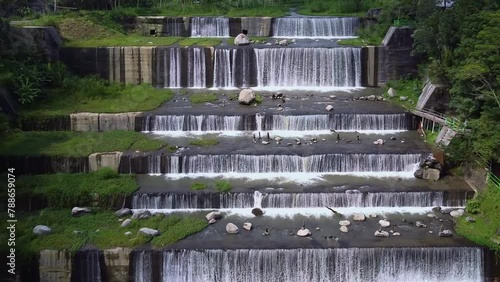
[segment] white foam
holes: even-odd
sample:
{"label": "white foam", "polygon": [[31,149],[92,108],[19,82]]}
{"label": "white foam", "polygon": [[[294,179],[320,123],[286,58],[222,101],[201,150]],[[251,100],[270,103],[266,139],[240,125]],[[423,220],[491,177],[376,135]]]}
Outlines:
{"label": "white foam", "polygon": [[297,86],[293,87],[285,86],[262,86],[260,87],[251,87],[251,89],[258,91],[298,91],[296,90],[303,91],[329,92],[338,91],[345,92],[349,93],[355,90],[361,90],[366,88],[364,87],[342,87],[324,86],[320,86],[316,87],[312,86]]}

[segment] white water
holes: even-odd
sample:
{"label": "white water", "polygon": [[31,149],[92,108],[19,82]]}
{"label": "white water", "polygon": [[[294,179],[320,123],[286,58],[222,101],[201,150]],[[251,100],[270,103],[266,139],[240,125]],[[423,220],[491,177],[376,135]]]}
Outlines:
{"label": "white water", "polygon": [[146,117],[143,127],[143,131],[156,132],[186,131],[191,132],[201,132],[205,133],[210,132],[236,131],[241,128],[240,124],[242,120],[242,116],[237,115],[233,116],[207,115],[158,115],[160,116],[149,117],[151,116]]}
{"label": "white water", "polygon": [[229,37],[229,18],[219,17],[193,17],[191,20],[191,37]]}
{"label": "white water", "polygon": [[361,86],[361,48],[266,48],[264,49],[255,49],[257,69],[257,81],[258,87],[277,87],[280,89],[294,87],[302,88],[305,87],[321,88],[326,87],[354,87]]}
{"label": "white water", "polygon": [[302,17],[287,17],[283,18],[275,18],[273,24],[273,37],[296,38],[351,38],[356,37],[356,32],[359,25],[359,18],[346,18]]}
{"label": "white water", "polygon": [[188,48],[188,87],[195,88],[206,88],[206,65],[204,48]]}
{"label": "white water", "polygon": [[214,52],[214,73],[213,86],[220,88],[229,88],[234,87],[234,71],[232,66],[231,66],[232,58],[231,54],[233,53],[233,59],[237,50],[216,48]]}
{"label": "white water", "polygon": [[299,249],[285,250],[281,249],[267,250],[195,250],[163,251],[163,281],[202,282],[206,281],[229,282],[269,282],[328,281],[351,282],[367,281],[378,282],[414,282],[418,281],[433,282],[478,282],[483,281],[483,265],[482,250],[478,248],[443,248],[354,248],[322,249]]}
{"label": "white water", "polygon": [[181,53],[180,48],[168,48],[168,61],[169,63],[167,68],[167,59],[166,57],[167,55],[165,51],[164,55],[165,57],[163,61],[165,70],[169,70],[168,73],[165,71],[165,76],[164,80],[165,84],[164,87],[177,88],[181,87]]}

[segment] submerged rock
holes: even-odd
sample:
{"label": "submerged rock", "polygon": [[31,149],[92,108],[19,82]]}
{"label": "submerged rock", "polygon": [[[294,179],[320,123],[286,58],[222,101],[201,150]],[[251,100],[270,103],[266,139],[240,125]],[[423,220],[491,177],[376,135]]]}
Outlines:
{"label": "submerged rock", "polygon": [[349,226],[351,224],[349,220],[343,220],[339,222],[339,225],[344,226]]}
{"label": "submerged rock", "polygon": [[355,221],[365,221],[366,217],[364,214],[354,214],[353,219]]}

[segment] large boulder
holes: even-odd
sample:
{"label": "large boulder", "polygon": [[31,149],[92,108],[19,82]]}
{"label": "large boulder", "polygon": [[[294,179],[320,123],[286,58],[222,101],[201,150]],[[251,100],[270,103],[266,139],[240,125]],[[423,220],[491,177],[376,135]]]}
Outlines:
{"label": "large boulder", "polygon": [[89,213],[93,212],[88,208],[84,207],[83,208],[79,207],[78,207],[74,207],[72,210],[72,216],[79,216]]}
{"label": "large boulder", "polygon": [[234,224],[232,223],[228,223],[226,226],[226,232],[230,234],[237,234],[239,232],[239,228]]}
{"label": "large boulder", "polygon": [[256,216],[261,216],[265,213],[261,210],[263,209],[257,208],[253,208],[251,212]]}
{"label": "large boulder", "polygon": [[430,180],[435,181],[439,180],[440,179],[440,175],[441,173],[438,169],[428,168],[429,169],[424,169],[422,175],[422,179]]}
{"label": "large boulder", "polygon": [[311,231],[310,233],[309,229],[301,228],[301,229],[297,231],[297,236],[304,237],[311,235]]}
{"label": "large boulder", "polygon": [[422,179],[423,177],[424,169],[420,168],[418,169],[414,172],[414,177],[417,178]]}
{"label": "large boulder", "polygon": [[47,235],[52,233],[52,229],[47,226],[43,225],[38,225],[34,227],[33,232],[36,235]]}
{"label": "large boulder", "polygon": [[366,217],[364,214],[354,214],[353,216],[353,220],[356,221],[365,221]]}
{"label": "large boulder", "polygon": [[141,234],[146,235],[144,236],[149,236],[153,237],[159,235],[159,231],[154,229],[144,227],[144,228],[139,229],[138,233]]}
{"label": "large boulder", "polygon": [[132,218],[137,219],[146,219],[152,216],[151,212],[148,210],[137,210],[132,216]]}
{"label": "large boulder", "polygon": [[460,217],[464,215],[464,211],[463,209],[459,209],[457,210],[451,211],[450,214],[452,217],[456,218]]}
{"label": "large boulder", "polygon": [[209,221],[213,220],[212,219],[216,220],[222,218],[222,214],[220,212],[216,211],[212,212],[211,212],[206,215],[206,219]]}
{"label": "large boulder", "polygon": [[248,38],[245,34],[241,33],[234,39],[234,44],[237,45],[248,45],[250,43]]}
{"label": "large boulder", "polygon": [[256,97],[256,96],[253,90],[249,89],[244,89],[240,91],[238,99],[238,102],[243,105],[250,105],[255,101]]}

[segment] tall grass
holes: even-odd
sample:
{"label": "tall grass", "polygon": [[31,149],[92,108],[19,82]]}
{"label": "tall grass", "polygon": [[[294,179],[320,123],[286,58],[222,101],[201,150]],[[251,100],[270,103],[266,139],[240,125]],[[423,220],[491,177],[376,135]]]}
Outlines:
{"label": "tall grass", "polygon": [[381,7],[385,1],[381,0],[306,0],[302,7],[301,7],[299,11],[301,14],[312,15],[357,15],[364,14],[371,8]]}

